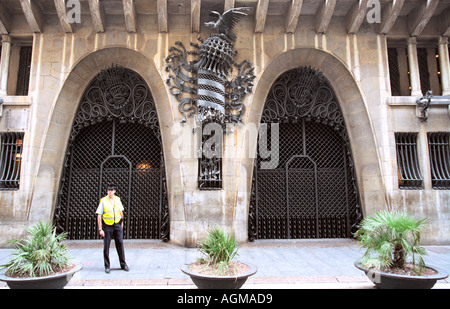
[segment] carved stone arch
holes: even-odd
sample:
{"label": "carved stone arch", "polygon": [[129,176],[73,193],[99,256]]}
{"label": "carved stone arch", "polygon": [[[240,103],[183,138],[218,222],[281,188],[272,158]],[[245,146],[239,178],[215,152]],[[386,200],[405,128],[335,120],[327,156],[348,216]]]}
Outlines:
{"label": "carved stone arch", "polygon": [[[54,216],[54,207],[57,197],[59,184],[68,143],[78,106],[85,89],[96,75],[104,68],[114,63],[125,67],[138,73],[146,83],[151,91],[158,116],[159,126],[163,143],[165,142],[164,136],[168,136],[169,140],[165,143],[170,145],[170,125],[172,121],[171,113],[165,107],[168,97],[164,83],[155,64],[143,54],[127,48],[119,47],[113,47],[99,50],[81,57],[73,66],[63,83],[58,95],[50,106],[48,121],[44,122],[44,136],[39,149],[36,170],[36,177],[31,190],[31,196],[28,210],[30,221],[43,220],[51,220]],[[43,179],[47,175],[40,172],[43,166],[52,166],[55,172],[49,181],[53,184],[42,187]],[[166,156],[165,165],[170,164],[171,156]],[[177,181],[175,177],[168,177],[169,183],[171,179]]]}
{"label": "carved stone arch", "polygon": [[[264,148],[260,148],[254,166],[252,191],[249,214],[249,239],[266,238],[334,238],[351,237],[351,233],[356,231],[356,226],[362,218],[358,189],[355,179],[354,165],[345,125],[339,103],[329,83],[320,71],[302,66],[283,73],[273,84],[266,99],[261,121],[271,127],[276,126],[279,133],[277,149],[279,153],[275,162],[270,157],[267,161],[267,154]],[[270,140],[277,137],[262,130],[259,138]],[[266,144],[274,145],[271,141]]]}
{"label": "carved stone arch", "polygon": [[95,210],[99,200],[105,195],[108,184],[113,183],[116,187],[125,209],[124,238],[148,238],[169,240],[169,213],[163,152],[157,113],[151,91],[141,76],[135,72],[119,65],[113,65],[101,70],[93,79],[84,92],[73,123],[65,158],[57,199],[54,220],[58,232],[67,232],[69,239],[94,239],[98,238]]}
{"label": "carved stone arch", "polygon": [[[248,113],[248,122],[260,123],[263,116],[266,101],[274,83],[284,72],[301,67],[311,67],[320,72],[329,83],[334,92],[341,109],[350,147],[353,154],[355,172],[363,213],[369,213],[375,209],[384,208],[387,200],[381,171],[376,143],[376,138],[373,130],[369,112],[358,83],[347,66],[335,56],[325,51],[312,48],[298,48],[280,54],[272,59],[262,72],[257,82]],[[253,161],[249,160],[245,165],[248,171],[253,171]],[[250,182],[247,190],[253,194],[253,187]]]}

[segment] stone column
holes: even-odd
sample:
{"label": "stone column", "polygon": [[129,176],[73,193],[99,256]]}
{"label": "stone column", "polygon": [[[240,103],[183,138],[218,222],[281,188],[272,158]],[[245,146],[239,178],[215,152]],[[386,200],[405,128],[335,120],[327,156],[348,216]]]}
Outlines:
{"label": "stone column", "polygon": [[9,35],[2,35],[2,41],[1,62],[1,66],[0,87],[0,95],[7,95],[7,86],[9,71],[10,58],[11,50],[11,39]]}
{"label": "stone column", "polygon": [[411,96],[422,96],[422,94],[420,82],[420,78],[418,62],[417,49],[417,42],[416,37],[410,37],[407,42],[408,46],[408,59],[410,75],[411,92]]}
{"label": "stone column", "polygon": [[449,60],[448,41],[448,37],[441,37],[438,44],[439,61],[440,69],[440,74],[442,89],[442,96],[446,96],[450,95],[450,71],[449,67],[450,65]]}

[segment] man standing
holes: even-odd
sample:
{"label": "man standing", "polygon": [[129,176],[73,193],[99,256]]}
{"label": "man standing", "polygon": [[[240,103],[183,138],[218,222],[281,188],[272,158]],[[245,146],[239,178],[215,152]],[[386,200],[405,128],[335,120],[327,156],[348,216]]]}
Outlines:
{"label": "man standing", "polygon": [[116,190],[115,185],[109,185],[107,189],[108,191],[108,195],[102,198],[96,212],[100,236],[104,238],[104,260],[105,272],[109,274],[110,272],[109,250],[111,239],[114,238],[116,249],[119,257],[120,265],[122,270],[129,271],[129,269],[125,261],[125,256],[123,242],[123,206],[119,197],[115,196]]}

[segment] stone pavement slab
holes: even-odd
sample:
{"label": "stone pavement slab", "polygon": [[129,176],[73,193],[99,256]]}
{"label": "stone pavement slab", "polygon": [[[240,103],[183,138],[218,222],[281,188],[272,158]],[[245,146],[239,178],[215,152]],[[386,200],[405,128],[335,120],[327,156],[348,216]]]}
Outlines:
{"label": "stone pavement slab", "polygon": [[[258,267],[258,272],[248,280],[242,289],[279,288],[374,288],[374,286],[361,271],[355,268],[353,264],[364,252],[354,240],[348,239],[327,240],[292,240],[258,241],[242,244],[239,250],[237,259],[254,264]],[[103,287],[160,288],[170,288],[192,289],[196,288],[188,276],[180,271],[181,267],[194,261],[201,256],[197,249],[177,246],[172,244],[154,240],[143,241],[125,240],[126,259],[130,268],[129,272],[122,271],[119,266],[118,258],[113,244],[109,253],[112,267],[110,274],[104,273],[102,240],[99,241],[68,241],[69,255],[83,264],[83,270],[74,275],[66,288],[99,288]],[[450,246],[427,246],[429,254],[425,259],[427,263],[438,266],[450,273]],[[13,249],[0,249],[0,264],[5,263]],[[450,288],[449,279],[439,281],[436,287],[441,288]],[[6,283],[1,282],[0,287],[6,287]]]}

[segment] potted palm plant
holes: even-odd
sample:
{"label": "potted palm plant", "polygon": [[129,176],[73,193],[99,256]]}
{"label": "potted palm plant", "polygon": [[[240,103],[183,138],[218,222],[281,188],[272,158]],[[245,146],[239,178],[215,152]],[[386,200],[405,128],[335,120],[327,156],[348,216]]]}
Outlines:
{"label": "potted palm plant", "polygon": [[238,250],[234,236],[227,235],[221,228],[213,228],[208,232],[207,236],[203,241],[199,242],[199,250],[205,257],[197,259],[197,261],[182,268],[183,272],[190,276],[195,285],[201,289],[238,289],[248,280],[246,279],[257,272],[257,267],[249,263],[245,263],[241,261],[232,261],[237,254]]}
{"label": "potted palm plant", "polygon": [[360,228],[356,233],[356,237],[362,246],[366,251],[362,258],[355,262],[355,266],[359,269],[364,271],[371,281],[379,288],[409,288],[428,289],[433,287],[437,280],[444,279],[449,275],[444,271],[434,266],[426,265],[422,256],[427,255],[426,249],[420,245],[421,235],[421,227],[426,219],[417,219],[413,216],[401,211],[379,211],[361,221]]}
{"label": "potted palm plant", "polygon": [[6,269],[6,273],[0,275],[0,280],[5,281],[11,289],[54,289],[63,288],[70,280],[74,273],[82,269],[81,263],[72,263],[67,255],[67,246],[61,242],[67,238],[67,233],[56,235],[56,229],[51,222],[40,222],[35,225],[26,227],[26,235],[24,238],[10,241],[6,244],[15,246],[11,259],[5,264],[0,266],[0,270]]}

